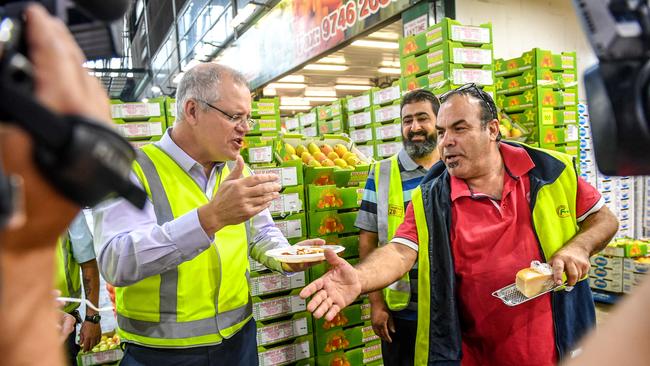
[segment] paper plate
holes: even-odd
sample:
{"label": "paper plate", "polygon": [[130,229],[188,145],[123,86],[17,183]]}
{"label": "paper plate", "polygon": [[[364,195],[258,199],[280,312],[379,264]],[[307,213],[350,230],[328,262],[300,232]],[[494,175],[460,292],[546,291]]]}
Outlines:
{"label": "paper plate", "polygon": [[290,263],[294,263],[317,262],[325,260],[324,252],[313,253],[309,254],[296,254],[301,249],[330,249],[337,253],[343,252],[345,248],[343,246],[335,245],[309,246],[294,245],[290,247],[278,248],[267,251],[266,255],[275,259],[281,262]]}

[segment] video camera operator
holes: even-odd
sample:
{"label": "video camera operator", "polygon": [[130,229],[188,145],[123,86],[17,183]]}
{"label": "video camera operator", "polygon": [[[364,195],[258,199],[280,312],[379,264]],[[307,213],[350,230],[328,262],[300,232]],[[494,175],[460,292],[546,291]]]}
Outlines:
{"label": "video camera operator", "polygon": [[[23,202],[22,213],[26,220],[21,224],[1,229],[0,234],[0,339],[0,350],[3,365],[35,364],[44,365],[58,365],[63,363],[61,343],[56,324],[61,321],[61,315],[53,305],[52,295],[54,268],[54,249],[57,238],[80,210],[80,206],[57,191],[38,169],[34,159],[33,142],[29,134],[14,125],[2,124],[0,128],[0,145],[3,167],[6,174],[18,177],[21,182],[20,198]],[[83,68],[84,55],[62,21],[53,17],[40,5],[30,5],[24,13],[25,35],[29,58],[32,62],[35,98],[42,105],[59,115],[77,115],[108,123],[110,118],[108,98],[100,83]]]}

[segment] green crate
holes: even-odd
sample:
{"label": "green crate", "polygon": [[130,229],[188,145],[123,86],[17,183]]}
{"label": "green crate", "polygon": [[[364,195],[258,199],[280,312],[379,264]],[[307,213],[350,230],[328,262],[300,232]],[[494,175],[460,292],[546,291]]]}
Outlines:
{"label": "green crate", "polygon": [[539,108],[544,107],[551,107],[555,108],[568,107],[577,107],[577,89],[569,89],[557,91],[550,87],[546,88],[542,87],[538,87],[526,91],[521,94],[506,96],[502,95],[498,96],[496,102],[497,106],[508,113],[520,111],[535,107]]}
{"label": "green crate", "polygon": [[323,212],[309,212],[310,232],[310,237],[320,236],[332,234],[345,234],[358,232],[358,228],[354,226],[357,214],[356,212],[338,213],[334,211],[327,211]]}
{"label": "green crate", "polygon": [[280,115],[279,103],[279,99],[277,98],[263,98],[252,102],[252,106],[251,111],[252,117],[265,117],[270,116],[274,117]]}
{"label": "green crate", "polygon": [[395,119],[400,119],[401,115],[400,104],[394,104],[386,106],[374,106],[371,108],[374,118],[375,123],[393,123]]}
{"label": "green crate", "polygon": [[304,213],[300,213],[291,215],[285,217],[280,220],[275,220],[275,226],[281,231],[285,238],[290,239],[297,239],[301,238],[306,237],[307,233],[306,220]]}
{"label": "green crate", "polygon": [[514,58],[509,60],[499,59],[495,59],[495,76],[505,76],[519,74],[527,70],[534,68],[544,68],[554,70],[577,70],[576,56],[576,52],[563,52],[559,54],[554,54],[550,51],[535,48],[530,51],[523,53],[521,57]]}
{"label": "green crate", "polygon": [[289,318],[290,319],[278,321],[276,320],[264,322],[257,322],[257,342],[258,346],[264,347],[300,337],[305,336],[312,333],[313,322],[311,313],[307,312],[303,312],[294,315]]}
{"label": "green crate", "polygon": [[269,208],[270,213],[274,217],[283,217],[304,211],[305,204],[304,193],[304,189],[303,185],[297,185],[299,186],[287,187],[282,190],[278,199],[274,200]]}
{"label": "green crate", "polygon": [[426,53],[419,56],[412,56],[402,59],[400,63],[401,67],[402,76],[415,76],[425,74],[430,70],[439,67],[454,64],[472,66],[492,66],[492,45],[488,44],[477,47],[468,47],[456,42],[445,41],[439,45],[428,50]]}
{"label": "green crate", "polygon": [[393,140],[402,138],[402,130],[401,119],[394,119],[393,123],[385,124],[373,124],[374,136],[376,140],[381,141]]}
{"label": "green crate", "polygon": [[577,124],[565,124],[567,125],[545,126],[539,126],[539,139],[540,147],[545,148],[551,148],[559,144],[579,142],[579,130]]}
{"label": "green crate", "polygon": [[301,161],[289,161],[281,163],[279,167],[265,168],[257,168],[251,169],[257,174],[274,174],[278,175],[282,187],[288,187],[302,185],[303,183],[303,170]]}
{"label": "green crate", "polygon": [[347,352],[339,351],[325,355],[319,355],[316,360],[318,366],[353,366],[361,365],[376,366],[383,365],[382,358],[381,345],[381,341],[373,341],[375,342],[370,342],[362,347],[346,351]]}
{"label": "green crate", "polygon": [[534,108],[535,107],[512,113],[507,114],[512,120],[521,124],[546,126],[570,124],[578,123],[578,116],[577,107],[557,108],[550,107]]}
{"label": "green crate", "polygon": [[401,100],[401,91],[399,85],[394,85],[383,89],[375,88],[372,89],[372,99],[374,105],[380,105],[391,104],[395,101]]}
{"label": "green crate", "polygon": [[[356,144],[360,144],[366,143],[374,140],[375,138],[374,132],[374,128],[370,127],[366,127],[362,128],[350,128],[348,133],[352,141]],[[357,145],[358,149],[359,145]]]}
{"label": "green crate", "polygon": [[335,185],[320,186],[310,185],[308,188],[308,210],[312,212],[337,210],[359,208],[363,192],[363,188],[357,187],[352,187],[340,188]]}
{"label": "green crate", "polygon": [[367,108],[367,109],[356,112],[352,114],[348,114],[348,124],[349,128],[357,128],[369,125],[374,123],[374,114],[371,108]]}
{"label": "green crate", "polygon": [[276,294],[286,292],[297,288],[301,288],[309,283],[308,273],[303,271],[295,273],[290,276],[275,272],[267,273],[252,273],[249,279],[249,286],[252,296],[264,296],[272,294]]}
{"label": "green crate", "polygon": [[375,154],[375,144],[374,140],[369,142],[356,144],[356,148],[364,154],[365,156],[370,157],[374,159],[378,159],[377,158]]}
{"label": "green crate", "polygon": [[363,110],[370,107],[372,104],[372,96],[371,92],[367,92],[355,97],[350,96],[346,97],[346,103],[348,112],[353,112]]}
{"label": "green crate", "polygon": [[358,258],[359,254],[359,236],[357,235],[342,236],[336,235],[331,235],[320,237],[329,245],[339,245],[344,247],[345,249],[342,253],[338,254],[343,258]]}
{"label": "green crate", "polygon": [[321,136],[327,134],[341,133],[344,129],[344,125],[342,116],[338,116],[330,120],[324,121],[319,120],[317,123],[318,129],[318,134]]}
{"label": "green crate", "polygon": [[313,318],[313,329],[317,339],[324,338],[323,336],[328,332],[334,329],[341,329],[345,327],[355,326],[371,320],[371,311],[370,304],[366,302],[363,303],[350,305],[339,312],[332,321],[327,321],[324,317],[319,319]]}
{"label": "green crate", "polygon": [[374,332],[371,324],[368,322],[361,325],[348,328],[336,328],[326,332],[317,335],[315,339],[316,343],[316,354],[319,356],[328,354],[357,347],[379,339],[379,338]]}
{"label": "green crate", "polygon": [[299,119],[296,117],[292,117],[290,118],[286,118],[284,121],[284,126],[287,131],[292,132],[298,132],[300,125]]}
{"label": "green crate", "polygon": [[492,26],[488,23],[477,26],[467,25],[463,25],[459,22],[448,18],[443,18],[440,22],[428,28],[425,32],[400,39],[399,44],[400,57],[402,58],[413,55],[417,55],[426,52],[426,50],[444,41],[455,41],[467,45],[471,44],[475,45],[488,44],[492,43]]}
{"label": "green crate", "polygon": [[169,125],[171,125],[175,119],[177,115],[176,106],[176,100],[175,98],[167,97],[164,102],[165,110],[165,115],[167,116],[168,124]]}
{"label": "green crate", "polygon": [[317,114],[314,110],[306,113],[300,113],[297,115],[299,120],[300,126],[302,128],[315,125],[317,121]]}
{"label": "green crate", "polygon": [[259,366],[278,366],[290,364],[297,362],[301,365],[310,365],[310,360],[314,355],[313,337],[310,334],[296,339],[291,343],[270,348],[264,347],[258,347],[258,354]]}
{"label": "green crate", "polygon": [[257,135],[265,133],[277,133],[281,131],[281,119],[279,115],[271,115],[267,116],[263,116],[257,117],[252,118],[255,122],[254,126],[250,129],[247,135]]}
{"label": "green crate", "polygon": [[340,99],[329,105],[320,106],[316,108],[317,120],[322,121],[331,119],[338,116],[342,115],[344,110],[342,100]]}
{"label": "green crate", "polygon": [[392,156],[398,153],[403,147],[401,136],[400,138],[394,140],[397,141],[383,142],[376,142],[375,147],[375,155],[377,159],[384,159]]}
{"label": "green crate", "polygon": [[166,114],[165,104],[166,100],[165,98],[153,98],[146,102],[126,103],[119,100],[110,100],[111,118],[126,121],[146,121],[146,120],[164,118]]}
{"label": "green crate", "polygon": [[241,154],[247,164],[259,164],[256,166],[262,166],[261,164],[274,166],[276,152],[280,147],[280,143],[277,134],[264,134],[266,135],[254,136],[244,136],[244,142]]}
{"label": "green crate", "polygon": [[166,116],[149,118],[147,121],[130,121],[118,119],[113,119],[113,121],[116,125],[115,128],[120,135],[129,140],[145,140],[160,139],[165,132],[167,127]]}
{"label": "green crate", "polygon": [[253,316],[256,321],[265,321],[282,317],[306,311],[306,300],[302,299],[298,296],[300,289],[296,289],[288,295],[277,296],[261,298],[259,297],[252,297],[253,305]]}
{"label": "green crate", "polygon": [[507,95],[520,93],[523,91],[537,87],[550,87],[555,89],[560,88],[574,88],[577,84],[577,74],[575,70],[565,70],[555,71],[551,69],[540,69],[536,68],[527,70],[523,74],[496,78],[495,85],[497,90],[497,94],[503,94]]}

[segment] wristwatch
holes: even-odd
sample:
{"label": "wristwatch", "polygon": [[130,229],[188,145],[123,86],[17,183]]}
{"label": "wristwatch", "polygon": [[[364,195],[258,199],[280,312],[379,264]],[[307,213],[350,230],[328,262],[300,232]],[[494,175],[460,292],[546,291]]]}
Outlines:
{"label": "wristwatch", "polygon": [[96,314],[91,316],[87,315],[85,317],[85,321],[87,321],[95,324],[99,324],[101,319],[101,316],[98,314]]}

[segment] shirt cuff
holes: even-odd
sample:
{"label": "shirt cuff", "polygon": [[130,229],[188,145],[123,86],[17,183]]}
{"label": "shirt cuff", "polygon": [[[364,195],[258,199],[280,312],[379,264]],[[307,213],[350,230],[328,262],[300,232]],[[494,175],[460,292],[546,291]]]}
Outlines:
{"label": "shirt cuff", "polygon": [[165,224],[165,230],[172,243],[175,243],[183,258],[190,257],[194,257],[209,247],[213,240],[206,233],[203,229],[199,221],[197,208]]}
{"label": "shirt cuff", "polygon": [[419,249],[418,244],[406,238],[395,237],[389,241],[392,243],[396,243],[399,244],[404,245],[418,252]]}
{"label": "shirt cuff", "polygon": [[581,222],[585,220],[588,216],[598,211],[604,206],[605,202],[603,197],[601,197],[594,206],[585,213],[579,217],[577,218],[577,222]]}

